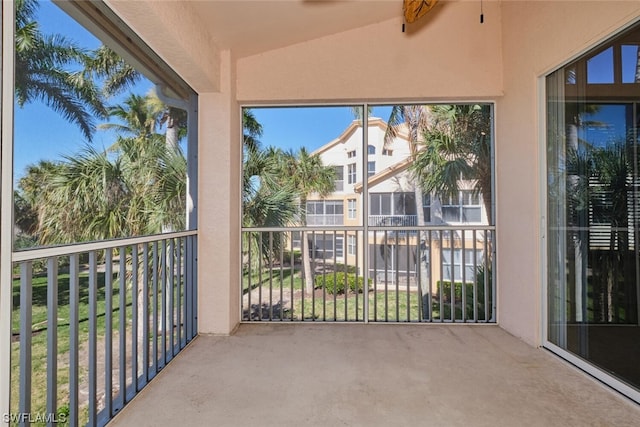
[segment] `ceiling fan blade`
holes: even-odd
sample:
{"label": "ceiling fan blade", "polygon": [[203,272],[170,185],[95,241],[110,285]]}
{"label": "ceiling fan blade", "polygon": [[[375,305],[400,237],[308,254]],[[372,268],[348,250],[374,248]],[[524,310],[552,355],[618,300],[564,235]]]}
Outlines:
{"label": "ceiling fan blade", "polygon": [[404,0],[403,8],[405,21],[408,23],[412,23],[423,16],[433,8],[437,4],[438,0]]}

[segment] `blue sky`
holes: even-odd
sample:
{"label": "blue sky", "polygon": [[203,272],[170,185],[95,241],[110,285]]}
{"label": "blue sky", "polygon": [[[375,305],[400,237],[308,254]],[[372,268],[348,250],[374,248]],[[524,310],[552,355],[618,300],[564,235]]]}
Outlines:
{"label": "blue sky", "polygon": [[[252,108],[255,118],[263,127],[263,135],[260,139],[263,147],[272,146],[287,150],[291,149],[295,150],[303,146],[312,151],[340,136],[343,132],[355,118],[352,109],[348,106],[330,106],[328,107],[258,107]],[[390,112],[390,107],[378,107],[373,109],[373,115],[387,120]]]}

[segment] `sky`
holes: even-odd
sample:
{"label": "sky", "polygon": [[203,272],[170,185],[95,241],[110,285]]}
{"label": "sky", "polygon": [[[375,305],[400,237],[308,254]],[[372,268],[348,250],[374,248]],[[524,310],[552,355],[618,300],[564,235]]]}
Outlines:
{"label": "sky", "polygon": [[[259,138],[263,147],[273,146],[287,150],[292,149],[294,151],[303,146],[312,151],[333,140],[342,134],[355,118],[352,108],[347,106],[308,107],[256,107],[251,109],[256,119],[263,126],[263,136]],[[373,109],[372,115],[387,120],[390,112],[390,107],[378,107]]]}

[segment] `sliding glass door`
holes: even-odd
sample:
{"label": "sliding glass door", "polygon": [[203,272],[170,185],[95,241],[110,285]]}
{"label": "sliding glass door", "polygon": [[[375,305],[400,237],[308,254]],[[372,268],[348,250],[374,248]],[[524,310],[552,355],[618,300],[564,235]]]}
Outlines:
{"label": "sliding glass door", "polygon": [[547,282],[547,338],[551,344],[600,369],[635,390],[640,389],[640,331],[638,314],[640,281],[639,223],[640,217],[638,126],[640,119],[640,63],[639,57],[640,27],[635,27],[547,77],[547,225]]}

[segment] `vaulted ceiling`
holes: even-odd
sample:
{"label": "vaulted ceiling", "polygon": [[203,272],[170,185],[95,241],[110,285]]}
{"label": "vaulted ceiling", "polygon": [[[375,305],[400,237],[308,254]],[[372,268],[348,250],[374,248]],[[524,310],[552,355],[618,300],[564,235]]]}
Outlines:
{"label": "vaulted ceiling", "polygon": [[236,57],[243,57],[340,32],[402,16],[402,0],[351,0],[347,1],[327,0],[212,0],[208,1],[193,1],[189,5],[201,20],[221,49],[231,49]]}

